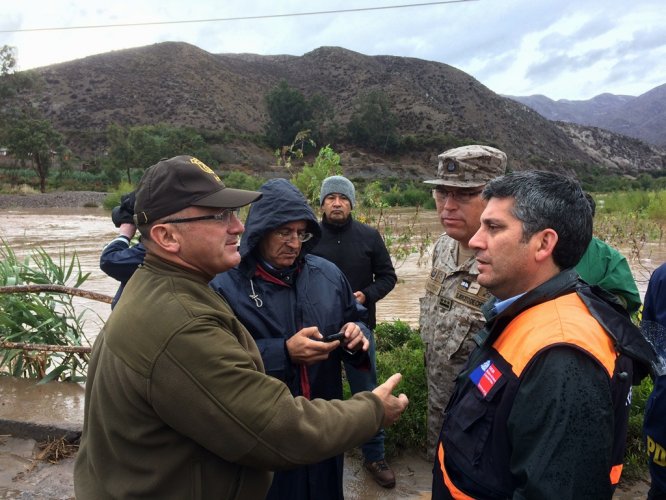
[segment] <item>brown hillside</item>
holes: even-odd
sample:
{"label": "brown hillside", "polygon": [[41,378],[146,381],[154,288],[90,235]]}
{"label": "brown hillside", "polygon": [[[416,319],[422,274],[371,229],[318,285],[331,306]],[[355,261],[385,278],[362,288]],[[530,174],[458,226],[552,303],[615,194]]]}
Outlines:
{"label": "brown hillside", "polygon": [[[263,56],[248,54],[212,54],[186,43],[167,42],[139,48],[111,52],[35,70],[44,78],[44,85],[30,97],[66,136],[69,147],[81,156],[101,154],[105,147],[105,128],[111,123],[130,125],[163,123],[206,130],[253,134],[261,134],[267,121],[263,97],[282,79],[308,96],[320,93],[329,99],[335,111],[337,122],[344,127],[352,113],[357,97],[370,90],[380,89],[389,96],[402,134],[445,134],[493,145],[507,151],[512,169],[535,168],[570,168],[599,162],[576,144],[568,133],[526,106],[496,94],[465,73],[445,64],[411,58],[387,56],[368,56],[340,48],[323,47],[301,56]],[[405,177],[421,177],[434,171],[436,150],[395,158],[380,158],[348,150],[342,145],[337,145],[349,167],[362,175],[391,175]],[[245,150],[237,144],[224,146],[237,151],[235,159],[258,170],[265,170],[272,162],[271,152],[249,145]]]}

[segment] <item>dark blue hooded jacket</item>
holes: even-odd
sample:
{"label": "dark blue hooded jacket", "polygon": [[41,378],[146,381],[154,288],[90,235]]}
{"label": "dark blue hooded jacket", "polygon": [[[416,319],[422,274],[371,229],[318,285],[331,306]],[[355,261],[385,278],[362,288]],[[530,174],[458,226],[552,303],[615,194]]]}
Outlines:
{"label": "dark blue hooded jacket", "polygon": [[[362,322],[368,313],[354,298],[350,285],[341,271],[333,263],[309,253],[319,241],[321,234],[317,219],[300,191],[285,179],[272,179],[259,188],[264,197],[251,205],[240,247],[241,263],[236,267],[215,277],[209,285],[224,297],[256,341],[268,374],[285,381],[294,395],[304,395],[304,388],[309,390],[311,398],[342,399],[341,361],[343,356],[357,363],[367,363],[367,354],[361,353],[351,356],[340,348],[332,352],[327,360],[308,367],[291,363],[285,344],[286,340],[304,327],[317,326],[323,335],[335,334],[346,322],[357,322],[366,336],[370,333]],[[268,498],[319,498],[342,498],[342,455],[314,465],[277,473]],[[285,272],[283,283],[263,278],[264,274],[257,274],[257,268],[260,263],[257,248],[264,235],[284,224],[301,220],[307,221],[307,231],[313,233],[314,237],[302,245],[301,252],[295,263],[297,273]]]}

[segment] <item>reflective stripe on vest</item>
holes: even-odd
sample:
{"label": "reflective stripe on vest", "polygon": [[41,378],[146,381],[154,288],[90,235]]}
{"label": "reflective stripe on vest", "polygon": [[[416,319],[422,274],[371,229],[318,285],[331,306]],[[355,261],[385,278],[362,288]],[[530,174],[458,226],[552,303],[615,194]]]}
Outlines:
{"label": "reflective stripe on vest", "polygon": [[442,445],[441,440],[438,445],[438,457],[443,480],[451,496],[456,500],[474,500],[474,498],[467,495],[456,487],[451,480],[446,470],[444,458],[445,456],[443,444]]}
{"label": "reflective stripe on vest", "polygon": [[614,465],[611,469],[610,476],[611,484],[615,485],[619,483],[621,476],[621,475],[623,468],[623,464],[617,464],[619,465]]}
{"label": "reflective stripe on vest", "polygon": [[[543,303],[526,310],[512,320],[493,346],[511,365],[516,376],[520,377],[525,367],[535,355],[544,348],[559,344],[573,345],[581,348],[604,366],[609,377],[613,376],[617,356],[612,339],[590,313],[577,294],[571,293]],[[533,325],[538,325],[538,332],[534,329]],[[585,332],[584,337],[579,334]]]}

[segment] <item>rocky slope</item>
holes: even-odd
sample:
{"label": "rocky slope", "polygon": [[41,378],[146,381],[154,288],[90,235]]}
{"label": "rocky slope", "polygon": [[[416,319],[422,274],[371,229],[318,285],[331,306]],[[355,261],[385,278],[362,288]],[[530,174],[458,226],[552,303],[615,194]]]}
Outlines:
{"label": "rocky slope", "polygon": [[666,148],[666,83],[653,89],[637,97],[624,95],[602,94],[586,101],[576,101],[563,99],[555,101],[543,95],[523,96],[507,96],[530,107],[549,120],[562,121],[601,128],[644,141],[662,148]]}
{"label": "rocky slope", "polygon": [[[188,126],[220,136],[237,137],[223,144],[230,167],[271,174],[275,162],[271,152],[240,138],[262,133],[268,120],[263,97],[283,79],[309,97],[318,93],[326,97],[334,109],[336,122],[343,129],[353,112],[358,98],[368,91],[381,90],[389,97],[401,135],[446,136],[495,146],[507,151],[512,169],[543,168],[571,171],[581,166],[599,163],[598,155],[591,155],[588,148],[581,149],[576,137],[523,104],[496,94],[464,72],[445,64],[411,58],[388,56],[369,56],[336,47],[323,47],[301,56],[263,56],[248,54],[211,54],[187,43],[166,42],[144,47],[111,52],[35,70],[45,82],[28,96],[67,138],[68,145],[80,158],[103,156],[106,146],[105,131],[108,124],[132,125],[164,123],[176,126]],[[357,169],[363,176],[386,175],[403,178],[417,178],[432,174],[436,166],[436,155],[445,148],[443,143],[426,151],[414,151],[399,157],[379,157],[342,144],[334,145],[342,154],[345,168]],[[637,163],[647,170],[662,168],[663,162],[640,161],[636,162],[615,162],[622,170]],[[640,157],[642,152],[632,150],[632,155]]]}

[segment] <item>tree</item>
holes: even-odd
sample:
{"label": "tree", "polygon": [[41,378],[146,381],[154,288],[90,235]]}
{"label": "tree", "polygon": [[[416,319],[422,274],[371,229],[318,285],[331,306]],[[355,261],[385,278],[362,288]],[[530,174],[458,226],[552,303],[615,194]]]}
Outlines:
{"label": "tree", "polygon": [[15,53],[15,48],[5,45],[0,50],[0,142],[7,147],[12,154],[23,163],[28,163],[35,171],[39,178],[40,190],[43,194],[46,190],[46,181],[53,158],[64,151],[63,138],[30,102],[26,99],[21,97],[21,91],[37,84],[37,76],[31,72],[14,72],[17,63]]}
{"label": "tree", "polygon": [[309,102],[312,113],[312,124],[311,135],[316,144],[322,144],[337,141],[340,137],[339,124],[334,121],[335,116],[333,106],[325,97],[320,94],[314,94]]}
{"label": "tree", "polygon": [[123,128],[115,123],[107,128],[107,137],[109,144],[109,156],[114,167],[118,169],[125,169],[127,176],[127,180],[131,185],[131,168],[137,168],[144,169],[156,163],[161,159],[183,154],[190,154],[198,157],[204,162],[209,161],[209,154],[204,140],[200,134],[190,128],[175,128],[163,124]]}
{"label": "tree", "polygon": [[301,131],[315,129],[314,112],[313,107],[323,105],[318,99],[314,104],[299,91],[289,86],[286,81],[283,80],[264,97],[269,117],[269,121],[265,129],[266,139],[272,147],[278,148],[292,143],[293,138]]}
{"label": "tree", "polygon": [[7,144],[9,151],[24,163],[28,162],[38,175],[40,186],[40,192],[46,193],[46,182],[51,164],[54,157],[61,153],[64,147],[62,137],[57,131],[53,129],[49,121],[40,119],[23,117],[15,120],[10,124],[6,136]]}
{"label": "tree", "polygon": [[356,109],[352,115],[348,126],[348,130],[351,141],[360,146],[373,148],[384,153],[389,153],[395,151],[399,144],[399,138],[397,132],[397,120],[391,111],[391,106],[387,95],[381,91],[371,91],[358,99]]}
{"label": "tree", "polygon": [[5,45],[0,48],[0,76],[4,76],[13,73],[15,67],[17,62],[16,59],[16,51],[15,47]]}
{"label": "tree", "polygon": [[11,76],[16,63],[15,54],[15,48],[5,45],[0,48],[0,146],[4,141],[4,135],[6,132],[6,124],[9,108],[8,104],[10,96],[14,94],[13,84]]}
{"label": "tree", "polygon": [[37,77],[35,73],[30,71],[14,72],[17,64],[15,47],[5,45],[0,48],[0,99],[0,114],[5,115],[12,114],[16,116],[17,112],[22,111],[27,107],[28,103],[24,101],[17,101],[16,98],[21,90],[29,88],[35,85],[37,81]]}
{"label": "tree", "polygon": [[333,175],[342,175],[342,169],[340,163],[340,155],[335,152],[328,144],[325,148],[321,148],[317,156],[312,165],[306,163],[300,172],[292,176],[291,182],[302,192],[311,204],[318,207],[320,188],[322,183],[325,178]]}

